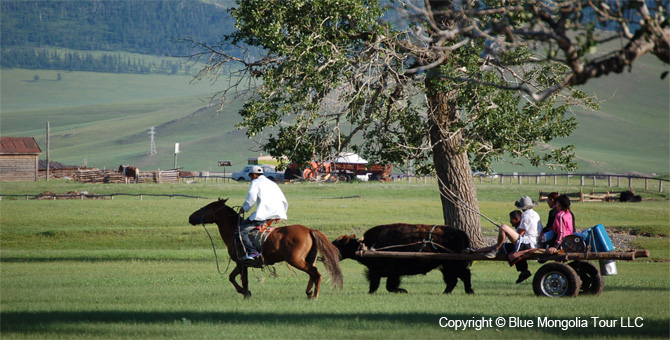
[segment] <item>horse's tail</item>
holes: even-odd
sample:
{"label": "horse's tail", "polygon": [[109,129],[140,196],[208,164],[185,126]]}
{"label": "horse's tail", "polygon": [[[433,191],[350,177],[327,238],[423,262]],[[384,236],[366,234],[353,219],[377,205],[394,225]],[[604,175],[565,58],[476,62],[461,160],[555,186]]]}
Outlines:
{"label": "horse's tail", "polygon": [[339,267],[340,254],[338,249],[334,246],[322,232],[317,230],[311,230],[310,232],[318,250],[321,254],[327,271],[329,272],[332,278],[334,286],[342,288],[343,284],[343,279],[341,271]]}

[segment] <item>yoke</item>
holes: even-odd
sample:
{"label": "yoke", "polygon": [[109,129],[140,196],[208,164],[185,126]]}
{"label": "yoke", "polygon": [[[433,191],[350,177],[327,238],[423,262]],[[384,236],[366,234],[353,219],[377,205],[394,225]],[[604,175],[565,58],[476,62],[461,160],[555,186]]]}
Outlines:
{"label": "yoke", "polygon": [[[599,295],[604,287],[604,280],[598,267],[587,260],[618,260],[631,261],[638,258],[651,256],[649,250],[634,250],[615,252],[567,252],[562,250],[550,255],[546,249],[531,249],[519,259],[526,260],[537,260],[542,263],[549,261],[556,261],[545,264],[538,269],[534,276],[533,283],[533,290],[536,295],[550,297],[574,297],[578,295]],[[485,253],[475,253],[465,254],[443,253],[407,252],[368,250],[360,250],[355,253],[358,258],[376,258],[432,260],[479,261],[508,261],[508,256],[498,253],[495,258],[487,258]],[[567,261],[573,261],[566,264]]]}

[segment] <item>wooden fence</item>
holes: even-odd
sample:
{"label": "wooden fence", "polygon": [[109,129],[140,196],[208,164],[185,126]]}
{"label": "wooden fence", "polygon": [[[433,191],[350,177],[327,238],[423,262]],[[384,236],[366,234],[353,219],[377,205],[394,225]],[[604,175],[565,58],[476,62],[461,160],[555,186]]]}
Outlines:
{"label": "wooden fence", "polygon": [[[86,183],[134,183],[134,179],[125,177],[123,174],[115,170],[86,169],[78,171],[74,174],[74,180]],[[137,183],[179,183],[179,170],[159,170],[153,171],[140,171]]]}
{"label": "wooden fence", "polygon": [[3,197],[14,198],[25,198],[25,200],[52,200],[73,199],[77,200],[96,199],[109,199],[113,200],[115,196],[129,196],[138,197],[140,201],[145,197],[167,197],[172,200],[173,198],[178,197],[201,199],[210,199],[207,197],[179,194],[156,194],[142,193],[138,194],[124,193],[100,194],[92,194],[83,192],[59,194],[48,192],[37,194],[0,194],[0,201]]}
{"label": "wooden fence", "polygon": [[492,184],[497,181],[502,184],[507,181],[511,184],[513,183],[522,184],[526,181],[529,185],[533,180],[538,186],[542,182],[549,185],[549,179],[553,180],[553,185],[558,185],[558,178],[564,178],[569,186],[571,181],[579,181],[580,186],[586,186],[587,181],[592,183],[594,187],[598,185],[598,181],[607,181],[607,186],[611,188],[616,180],[616,187],[622,187],[622,179],[627,188],[633,188],[633,180],[644,180],[644,190],[649,190],[650,183],[658,182],[658,193],[663,192],[663,183],[669,181],[668,179],[639,175],[617,174],[497,174],[494,176],[485,176],[487,175],[478,176],[480,183],[490,179]]}
{"label": "wooden fence", "polygon": [[[559,179],[565,184],[570,185],[571,183],[583,186],[591,185],[595,187],[606,182],[609,187],[629,188],[630,189],[634,187],[634,180],[636,183],[643,182],[644,190],[657,189],[653,187],[657,184],[659,193],[663,192],[664,183],[670,181],[670,179],[660,178],[669,176],[666,174],[656,177],[638,175],[622,174],[497,174],[491,175],[481,174],[477,174],[473,177],[480,183],[489,182],[492,184],[498,183],[502,184],[506,183],[513,184],[548,184],[559,185]],[[430,184],[437,183],[436,179],[430,176],[394,175],[392,181],[401,182]],[[639,183],[637,186],[643,186]]]}

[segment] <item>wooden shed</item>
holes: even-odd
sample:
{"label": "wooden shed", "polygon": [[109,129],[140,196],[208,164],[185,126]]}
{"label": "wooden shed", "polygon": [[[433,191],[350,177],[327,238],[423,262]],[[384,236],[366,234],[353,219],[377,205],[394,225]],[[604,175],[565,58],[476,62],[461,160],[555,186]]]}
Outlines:
{"label": "wooden shed", "polygon": [[33,137],[0,137],[0,181],[37,181],[38,177],[38,158],[42,151]]}

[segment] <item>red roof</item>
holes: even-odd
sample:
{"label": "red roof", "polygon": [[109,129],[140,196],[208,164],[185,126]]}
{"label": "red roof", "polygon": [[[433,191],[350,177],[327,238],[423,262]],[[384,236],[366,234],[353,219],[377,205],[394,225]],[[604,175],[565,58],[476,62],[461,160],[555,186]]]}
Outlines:
{"label": "red roof", "polygon": [[42,152],[37,143],[33,137],[0,137],[0,154],[38,154]]}

